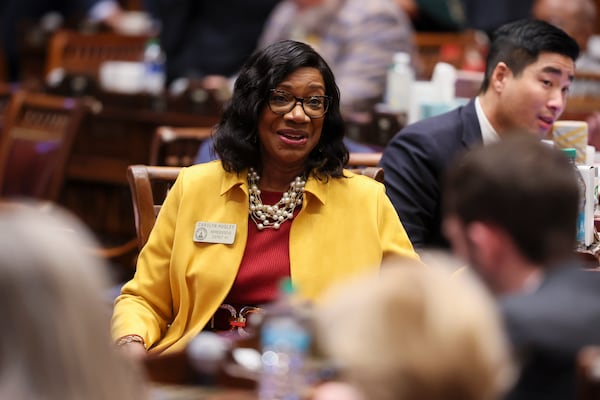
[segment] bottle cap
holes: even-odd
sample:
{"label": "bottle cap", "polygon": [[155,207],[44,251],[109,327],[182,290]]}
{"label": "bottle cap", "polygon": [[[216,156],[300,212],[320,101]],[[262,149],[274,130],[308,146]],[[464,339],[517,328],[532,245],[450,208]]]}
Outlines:
{"label": "bottle cap", "polygon": [[575,160],[577,155],[577,150],[574,148],[565,148],[561,149],[566,156],[571,160]]}
{"label": "bottle cap", "polygon": [[410,56],[408,53],[404,52],[398,52],[394,54],[393,59],[394,63],[397,64],[408,64],[410,61]]}
{"label": "bottle cap", "polygon": [[291,278],[287,277],[289,278],[284,278],[280,281],[279,288],[281,293],[286,295],[290,295],[295,293],[295,289],[292,283]]}

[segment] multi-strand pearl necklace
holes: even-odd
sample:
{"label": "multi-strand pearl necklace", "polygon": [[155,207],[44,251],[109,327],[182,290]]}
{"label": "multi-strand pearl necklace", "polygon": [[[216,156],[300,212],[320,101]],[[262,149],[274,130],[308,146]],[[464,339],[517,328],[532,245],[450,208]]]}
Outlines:
{"label": "multi-strand pearl necklace", "polygon": [[304,190],[306,182],[302,177],[297,177],[291,182],[288,191],[284,192],[282,197],[275,205],[263,205],[258,184],[260,177],[251,167],[248,173],[249,197],[249,215],[260,231],[267,228],[279,229],[282,223],[293,218],[293,214],[296,207],[302,204]]}

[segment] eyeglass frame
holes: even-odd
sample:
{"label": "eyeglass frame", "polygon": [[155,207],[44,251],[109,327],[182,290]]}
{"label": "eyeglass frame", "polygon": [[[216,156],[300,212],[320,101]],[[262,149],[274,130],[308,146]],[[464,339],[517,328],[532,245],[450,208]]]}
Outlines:
{"label": "eyeglass frame", "polygon": [[[269,89],[269,96],[267,100],[267,104],[270,110],[274,113],[278,115],[284,115],[290,112],[300,103],[302,109],[305,115],[312,119],[319,119],[324,117],[328,110],[332,97],[325,95],[321,95],[302,97],[297,97],[288,92],[284,90],[278,89]],[[295,101],[289,110],[284,112],[277,112],[272,109],[271,100],[271,96],[277,92],[284,93],[294,98]],[[312,116],[307,113],[304,107],[304,101],[312,98],[322,98],[324,101],[324,109],[323,113],[319,116]]]}

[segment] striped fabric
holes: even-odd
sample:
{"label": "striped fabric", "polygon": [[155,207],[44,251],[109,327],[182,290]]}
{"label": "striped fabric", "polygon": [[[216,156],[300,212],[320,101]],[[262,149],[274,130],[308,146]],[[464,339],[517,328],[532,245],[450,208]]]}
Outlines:
{"label": "striped fabric", "polygon": [[258,46],[263,47],[275,41],[285,39],[294,39],[311,44],[329,64],[335,74],[337,83],[340,88],[342,108],[348,111],[362,111],[372,109],[374,103],[381,101],[385,89],[386,73],[395,52],[404,51],[414,53],[414,34],[410,20],[393,0],[325,0],[321,5],[311,7],[300,12],[294,0],[285,0],[276,7],[266,24]]}

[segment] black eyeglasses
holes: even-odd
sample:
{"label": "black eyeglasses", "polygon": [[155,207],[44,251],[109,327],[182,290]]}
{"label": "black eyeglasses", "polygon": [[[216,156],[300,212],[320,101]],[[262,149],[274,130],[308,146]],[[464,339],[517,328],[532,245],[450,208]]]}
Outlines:
{"label": "black eyeglasses", "polygon": [[330,96],[311,96],[303,98],[296,97],[289,93],[288,92],[276,89],[270,89],[268,104],[271,111],[276,114],[283,115],[288,113],[293,110],[296,105],[300,103],[304,112],[309,118],[314,119],[323,117],[327,111],[330,100]]}

